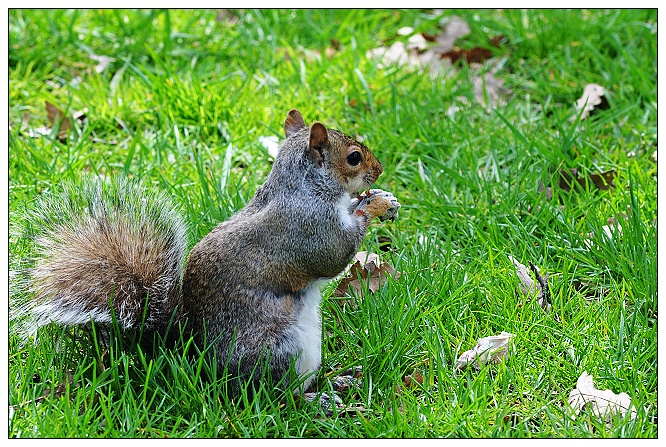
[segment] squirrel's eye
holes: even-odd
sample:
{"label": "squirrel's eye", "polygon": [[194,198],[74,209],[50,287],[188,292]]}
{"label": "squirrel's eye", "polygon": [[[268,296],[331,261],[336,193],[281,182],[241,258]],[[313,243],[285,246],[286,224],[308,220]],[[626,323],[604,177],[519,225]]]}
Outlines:
{"label": "squirrel's eye", "polygon": [[359,151],[355,151],[353,152],[347,156],[347,162],[352,166],[356,166],[361,163],[362,159],[361,153]]}

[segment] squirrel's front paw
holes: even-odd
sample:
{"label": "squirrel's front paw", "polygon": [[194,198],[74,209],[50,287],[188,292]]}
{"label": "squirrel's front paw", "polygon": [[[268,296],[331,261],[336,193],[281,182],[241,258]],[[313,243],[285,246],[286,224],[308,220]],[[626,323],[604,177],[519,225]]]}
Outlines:
{"label": "squirrel's front paw", "polygon": [[376,217],[383,221],[388,219],[393,220],[397,217],[398,211],[401,206],[400,204],[393,194],[379,189],[372,189],[365,192],[358,197],[359,202],[356,208],[357,216],[360,212],[369,218]]}

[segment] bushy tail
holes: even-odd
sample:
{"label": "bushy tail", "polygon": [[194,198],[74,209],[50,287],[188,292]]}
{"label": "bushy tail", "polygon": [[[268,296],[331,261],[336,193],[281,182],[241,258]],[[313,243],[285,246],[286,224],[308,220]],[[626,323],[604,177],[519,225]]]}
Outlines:
{"label": "bushy tail", "polygon": [[112,322],[112,309],[119,326],[124,329],[135,329],[144,323],[144,330],[150,332],[161,331],[166,327],[180,299],[183,263],[187,247],[186,225],[170,199],[165,194],[146,190],[138,182],[120,179],[110,183],[87,179],[80,185],[66,185],[61,193],[45,194],[27,215],[27,222],[31,229],[36,256],[33,266],[26,272],[28,279],[11,306],[12,318],[20,318],[26,331],[34,332],[38,327],[53,321],[65,325],[77,325],[91,322],[107,324]]}

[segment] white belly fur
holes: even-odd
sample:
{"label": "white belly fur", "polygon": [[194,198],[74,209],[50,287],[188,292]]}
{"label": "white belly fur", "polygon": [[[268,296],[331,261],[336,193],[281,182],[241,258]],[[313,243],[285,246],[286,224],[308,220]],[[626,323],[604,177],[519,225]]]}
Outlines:
{"label": "white belly fur", "polygon": [[352,228],[355,224],[354,219],[351,214],[349,210],[351,206],[351,198],[349,194],[345,193],[341,197],[336,204],[336,207],[340,220],[344,228]]}
{"label": "white belly fur", "polygon": [[321,294],[318,282],[309,286],[306,290],[303,299],[304,306],[297,318],[297,322],[294,326],[294,331],[301,351],[296,363],[296,369],[299,375],[309,375],[303,384],[300,391],[304,391],[309,385],[314,378],[321,364],[321,322],[319,308],[321,298]]}

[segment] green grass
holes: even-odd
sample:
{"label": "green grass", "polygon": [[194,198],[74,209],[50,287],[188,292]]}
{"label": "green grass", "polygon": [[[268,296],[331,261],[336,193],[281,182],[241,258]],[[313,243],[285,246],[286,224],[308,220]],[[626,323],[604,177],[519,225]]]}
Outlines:
{"label": "green grass", "polygon": [[[172,195],[191,224],[191,245],[246,203],[271,169],[271,160],[259,142],[261,136],[281,135],[287,110],[298,107],[307,121],[319,120],[349,134],[361,136],[386,167],[377,187],[393,192],[403,205],[397,221],[372,227],[363,247],[377,253],[381,236],[391,239],[392,250],[382,256],[403,274],[376,294],[337,299],[327,286],[322,307],[324,342],[319,389],[327,390],[330,372],[361,364],[365,373],[362,389],[342,397],[346,404],[365,408],[357,414],[320,416],[317,406],[298,401],[287,391],[265,390],[242,403],[228,401],[220,381],[210,382],[211,365],[183,356],[183,346],[148,354],[113,337],[109,352],[98,351],[80,331],[43,328],[38,344],[9,335],[9,437],[657,437],[657,166],[652,157],[657,145],[657,10],[563,11],[445,11],[465,19],[473,32],[458,43],[468,49],[502,33],[508,41],[494,51],[501,64],[496,76],[505,80],[507,102],[490,111],[475,103],[471,79],[474,69],[464,65],[438,80],[405,67],[380,67],[364,55],[405,26],[434,33],[439,19],[429,11],[353,10],[245,11],[234,21],[216,20],[217,11],[11,10],[9,17],[9,152],[10,270],[31,254],[31,243],[20,236],[23,213],[41,193],[88,175],[136,177]],[[585,369],[594,376],[597,388],[628,393],[638,408],[637,419],[616,419],[610,427],[587,413],[573,420],[567,413],[566,399]],[[454,373],[454,361],[480,338],[504,331],[515,334],[515,352],[502,364]],[[536,264],[549,278],[554,311],[547,313],[521,295],[509,255]],[[77,123],[69,139],[27,137],[27,129],[47,125],[45,100],[70,113],[86,109],[86,120]],[[614,170],[616,189],[567,192],[557,187],[560,169],[576,168],[584,175]],[[580,123],[569,120],[586,84],[594,82],[608,89],[609,108]],[[621,233],[608,238],[602,229],[609,218],[625,212]],[[115,58],[104,72],[97,74],[90,53]],[[422,386],[396,389],[415,370],[425,377]],[[463,96],[470,101],[451,118],[446,111]],[[338,53],[324,55],[333,38],[341,43]],[[551,201],[540,188],[543,184],[554,186]]]}

